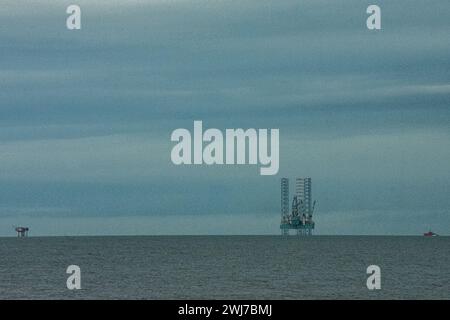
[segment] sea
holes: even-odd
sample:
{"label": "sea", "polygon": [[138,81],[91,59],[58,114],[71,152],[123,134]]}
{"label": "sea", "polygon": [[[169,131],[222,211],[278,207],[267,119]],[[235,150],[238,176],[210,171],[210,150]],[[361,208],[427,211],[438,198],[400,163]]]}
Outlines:
{"label": "sea", "polygon": [[[378,236],[313,236],[309,237],[285,236],[112,236],[84,237],[52,237],[0,238],[0,299],[258,299],[450,299],[450,237]],[[81,290],[68,290],[67,285],[67,268],[72,265],[79,266]],[[367,268],[372,265],[379,266],[379,289],[369,290],[367,286]]]}

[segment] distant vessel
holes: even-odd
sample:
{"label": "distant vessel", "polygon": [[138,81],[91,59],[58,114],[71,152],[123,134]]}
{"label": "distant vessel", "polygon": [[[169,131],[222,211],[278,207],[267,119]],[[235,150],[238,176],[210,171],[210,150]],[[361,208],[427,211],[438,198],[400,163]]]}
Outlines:
{"label": "distant vessel", "polygon": [[437,236],[439,235],[431,231],[429,231],[423,234],[425,237],[432,237]]}

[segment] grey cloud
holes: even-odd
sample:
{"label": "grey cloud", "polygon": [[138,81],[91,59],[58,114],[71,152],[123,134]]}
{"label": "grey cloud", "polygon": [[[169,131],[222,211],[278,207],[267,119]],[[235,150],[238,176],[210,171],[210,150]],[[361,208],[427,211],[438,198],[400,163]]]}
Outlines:
{"label": "grey cloud", "polygon": [[[449,177],[447,168],[450,114],[449,1],[435,1],[433,5],[418,1],[381,1],[383,25],[381,32],[370,32],[365,27],[367,2],[355,1],[139,1],[77,1],[82,8],[82,30],[73,33],[65,29],[65,9],[69,1],[34,1],[28,4],[9,0],[3,2],[0,11],[3,26],[0,30],[0,173],[0,219],[29,215],[36,218],[46,216],[79,221],[79,230],[107,218],[120,220],[133,215],[134,222],[144,221],[147,226],[161,215],[205,215],[211,224],[217,214],[231,232],[238,231],[238,216],[250,212],[262,218],[254,227],[262,233],[278,231],[267,227],[278,218],[279,176],[261,178],[253,167],[175,167],[169,161],[171,131],[179,127],[191,128],[193,120],[203,120],[206,127],[227,128],[279,128],[281,137],[281,159],[280,176],[313,176],[315,195],[320,203],[318,217],[325,232],[377,232],[384,220],[392,224],[392,232],[416,232],[417,228],[392,216],[392,209],[407,220],[409,212],[426,215],[445,223],[447,218],[432,212],[443,212],[448,205]],[[197,227],[193,224],[177,232],[205,232],[207,224]],[[353,221],[353,227],[348,229],[338,219]],[[364,228],[363,219],[376,223]],[[111,232],[126,232],[117,225]]]}

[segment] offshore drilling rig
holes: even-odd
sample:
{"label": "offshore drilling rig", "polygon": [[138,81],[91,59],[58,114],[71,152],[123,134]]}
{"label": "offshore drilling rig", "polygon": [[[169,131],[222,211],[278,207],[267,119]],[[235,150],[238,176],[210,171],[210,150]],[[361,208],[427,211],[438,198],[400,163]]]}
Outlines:
{"label": "offshore drilling rig", "polygon": [[289,178],[281,178],[281,220],[280,227],[282,235],[289,235],[291,229],[296,230],[296,235],[308,236],[312,235],[315,224],[312,218],[316,203],[317,202],[312,200],[311,178],[307,177],[308,178],[296,178],[296,192],[292,201],[291,212],[289,206]]}
{"label": "offshore drilling rig", "polygon": [[17,236],[20,238],[25,237],[29,236],[28,235],[29,228],[27,227],[14,227],[16,232],[17,232]]}

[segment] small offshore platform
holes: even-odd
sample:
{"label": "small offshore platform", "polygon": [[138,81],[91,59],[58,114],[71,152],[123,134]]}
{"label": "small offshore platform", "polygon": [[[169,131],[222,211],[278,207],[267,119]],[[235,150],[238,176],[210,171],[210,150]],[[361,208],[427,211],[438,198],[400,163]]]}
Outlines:
{"label": "small offshore platform", "polygon": [[27,227],[15,227],[15,231],[17,232],[17,237],[21,238],[23,237],[27,237],[28,235],[29,228]]}
{"label": "small offshore platform", "polygon": [[292,201],[291,211],[290,209],[289,186],[289,178],[281,178],[281,220],[280,227],[282,235],[290,235],[290,230],[295,230],[297,236],[311,236],[315,227],[315,224],[312,218],[316,203],[316,201],[312,201],[312,189],[311,178],[308,177],[304,178],[297,178],[295,183],[296,191]]}

